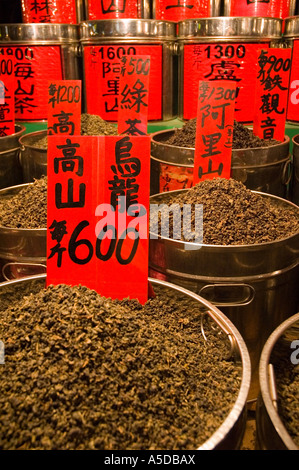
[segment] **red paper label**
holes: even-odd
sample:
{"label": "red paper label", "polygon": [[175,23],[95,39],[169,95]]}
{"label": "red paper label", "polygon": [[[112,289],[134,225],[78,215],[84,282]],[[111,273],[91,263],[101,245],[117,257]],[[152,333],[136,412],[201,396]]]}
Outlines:
{"label": "red paper label", "polygon": [[47,242],[47,284],[65,283],[71,285],[81,284],[95,290],[104,296],[121,299],[126,297],[137,298],[143,303],[148,299],[148,229],[149,183],[150,137],[110,136],[65,136],[53,135],[49,137],[48,156],[48,219]]}
{"label": "red paper label", "polygon": [[[196,117],[197,111],[198,81],[213,81],[216,86],[218,80],[236,81],[237,90],[235,116],[236,120],[244,123],[253,121],[253,110],[252,101],[255,91],[255,85],[257,69],[257,60],[258,54],[261,44],[241,43],[234,43],[212,44],[206,44],[184,45],[183,96],[183,119],[189,120]],[[261,47],[268,47],[266,44]]]}
{"label": "red paper label", "polygon": [[60,46],[10,46],[1,48],[7,55],[15,58],[15,120],[22,121],[47,120],[48,114],[48,80],[62,80],[62,74],[61,51]]}
{"label": "red paper label", "polygon": [[84,48],[84,60],[86,103],[87,113],[92,114],[96,114],[108,121],[113,121],[117,122],[118,118],[119,100],[119,84],[121,69],[121,59],[124,55],[131,56],[150,56],[150,76],[149,97],[148,120],[162,120],[162,46],[158,45],[149,46],[129,45],[108,45],[106,46],[88,46]]}
{"label": "red paper label", "polygon": [[121,68],[119,92],[118,130],[118,134],[143,135],[147,135],[148,108],[149,80],[150,74],[150,56],[123,56],[121,59]]}
{"label": "red paper label", "polygon": [[50,81],[48,85],[48,123],[47,130],[48,134],[57,134],[80,135],[81,131],[81,81],[77,80],[61,80],[59,81]]}
{"label": "red paper label", "polygon": [[236,82],[221,81],[214,83],[203,81],[199,83],[198,105],[196,135],[194,165],[194,184],[201,180],[219,177],[229,179],[231,174],[231,159],[233,136],[236,89]]}
{"label": "red paper label", "polygon": [[265,139],[275,139],[279,141],[284,141],[285,135],[285,126],[288,97],[288,92],[291,62],[291,49],[275,48],[271,48],[267,50],[261,50],[258,60],[258,72],[256,84],[256,91],[254,109],[253,133],[258,136]]}
{"label": "red paper label", "polygon": [[169,191],[187,189],[191,188],[193,185],[193,168],[189,168],[166,164],[160,164],[159,192],[161,193]]}
{"label": "red paper label", "polygon": [[54,23],[77,24],[76,4],[76,0],[52,0],[48,1],[42,0],[22,0],[22,15],[23,23]]}
{"label": "red paper label", "polygon": [[87,7],[88,8],[87,19],[91,20],[95,20],[121,18],[130,18],[132,19],[140,17],[141,15],[139,11],[139,2],[135,0],[88,0]]}
{"label": "red paper label", "polygon": [[177,22],[183,20],[190,18],[196,18],[211,17],[211,0],[203,0],[199,1],[193,0],[156,0],[155,5],[155,18],[157,19],[173,21]]}
{"label": "red paper label", "polygon": [[15,133],[15,119],[14,96],[15,85],[14,68],[14,57],[8,56],[5,54],[0,54],[0,90],[1,94],[0,99],[0,137],[4,137]]}
{"label": "red paper label", "polygon": [[290,15],[290,0],[231,0],[230,3],[231,6],[229,16],[238,16],[257,17],[255,16],[265,17],[284,18]]}
{"label": "red paper label", "polygon": [[293,41],[292,60],[290,76],[290,80],[288,100],[287,115],[287,120],[293,121],[295,122],[299,122],[299,40],[297,39]]}

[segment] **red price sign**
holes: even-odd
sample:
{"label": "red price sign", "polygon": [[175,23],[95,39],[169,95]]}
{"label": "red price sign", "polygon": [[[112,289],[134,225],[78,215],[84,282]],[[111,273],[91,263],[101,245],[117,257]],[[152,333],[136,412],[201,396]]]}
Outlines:
{"label": "red price sign", "polygon": [[128,297],[138,299],[142,304],[148,300],[148,229],[150,146],[150,137],[112,136],[72,136],[50,135],[48,150],[48,219],[47,242],[47,284],[65,283],[71,285],[81,284],[96,290],[103,296],[120,299]]}
{"label": "red price sign", "polygon": [[194,168],[193,179],[195,185],[199,180],[210,179],[215,177],[230,178],[231,170],[231,153],[233,138],[234,116],[236,90],[236,86],[235,82],[229,82],[225,81],[212,82],[200,81],[199,86],[196,137],[195,145]]}
{"label": "red price sign", "polygon": [[60,80],[58,81],[49,81],[48,88],[48,134],[59,134],[80,135],[81,131],[81,81],[77,80]]}
{"label": "red price sign", "polygon": [[299,40],[297,39],[293,41],[292,62],[290,76],[290,81],[288,101],[287,116],[287,120],[298,122],[299,120],[299,59]]}
{"label": "red price sign", "polygon": [[14,65],[14,57],[7,55],[2,49],[0,56],[0,137],[4,137],[15,133],[15,115],[14,92],[15,88]]}
{"label": "red price sign", "polygon": [[149,82],[150,70],[150,56],[123,56],[121,59],[121,70],[119,90],[118,132],[119,134],[142,135],[147,135],[148,108]]}
{"label": "red price sign", "polygon": [[77,19],[76,6],[76,0],[53,0],[49,1],[41,0],[22,0],[22,18],[24,23],[53,23],[76,24],[78,23]]}
{"label": "red price sign", "polygon": [[285,125],[288,97],[289,83],[291,64],[291,49],[273,48],[265,50],[261,50],[258,59],[258,72],[256,84],[256,92],[254,110],[253,133],[258,136],[265,139],[275,139],[279,141],[284,141],[285,135]]}
{"label": "red price sign", "polygon": [[110,19],[129,18],[131,19],[140,17],[140,8],[141,10],[140,2],[135,0],[94,0],[87,0],[86,4],[87,14],[87,19],[92,20]]}

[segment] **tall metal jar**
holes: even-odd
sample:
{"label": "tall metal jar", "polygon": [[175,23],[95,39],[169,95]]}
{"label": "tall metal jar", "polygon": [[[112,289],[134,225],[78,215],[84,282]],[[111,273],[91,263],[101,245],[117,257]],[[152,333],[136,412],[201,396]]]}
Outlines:
{"label": "tall metal jar", "polygon": [[288,96],[287,121],[299,124],[299,16],[292,17],[285,18],[285,27],[283,35],[287,47],[292,47],[292,59],[290,77],[290,82]]}
{"label": "tall metal jar", "polygon": [[151,7],[150,0],[113,0],[115,1],[107,0],[85,0],[85,12],[86,20],[99,20],[120,19],[129,18],[133,19],[142,18],[151,18]]}
{"label": "tall metal jar", "polygon": [[46,24],[0,24],[0,49],[15,58],[14,72],[15,76],[15,117],[17,121],[47,121],[48,109],[48,80],[80,79],[80,70],[78,52],[78,25],[44,23]]}
{"label": "tall metal jar", "polygon": [[213,81],[221,79],[237,82],[237,93],[235,113],[236,120],[243,123],[253,122],[253,110],[252,101],[255,91],[255,86],[257,67],[258,49],[276,46],[281,42],[282,20],[273,18],[219,17],[180,21],[178,25],[179,83],[179,118],[188,120],[196,117],[197,111],[198,85],[199,80],[209,80]]}
{"label": "tall metal jar", "polygon": [[146,55],[150,56],[150,75],[148,121],[170,120],[175,116],[175,83],[176,75],[174,71],[174,55],[175,33],[176,24],[171,22],[141,19],[124,19],[122,20],[104,20],[84,22],[80,26],[80,41],[82,46],[83,64],[83,75],[85,103],[85,112],[99,115],[107,121],[117,121],[118,115],[118,92],[121,60],[122,56]]}
{"label": "tall metal jar", "polygon": [[224,16],[238,16],[263,17],[284,18],[293,15],[295,11],[296,0],[268,0],[264,1],[258,0],[224,0]]}
{"label": "tall metal jar", "polygon": [[22,23],[50,23],[73,24],[77,24],[84,20],[84,0],[51,0],[51,2],[46,2],[42,0],[33,1],[31,0],[22,0],[21,4],[22,14]]}
{"label": "tall metal jar", "polygon": [[202,0],[198,1],[194,0],[153,0],[153,17],[157,19],[175,21],[180,21],[192,18],[198,18],[215,17],[220,16],[221,6],[221,0]]}

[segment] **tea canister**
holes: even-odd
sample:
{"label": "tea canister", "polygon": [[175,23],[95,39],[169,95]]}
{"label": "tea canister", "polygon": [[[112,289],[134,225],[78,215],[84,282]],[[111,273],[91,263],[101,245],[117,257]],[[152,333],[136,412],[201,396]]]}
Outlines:
{"label": "tea canister", "polygon": [[283,36],[286,42],[286,46],[292,47],[292,57],[290,77],[289,93],[288,100],[287,115],[286,117],[288,121],[295,123],[299,123],[299,16],[292,17],[285,18],[285,28]]}
{"label": "tea canister", "polygon": [[175,21],[180,21],[192,18],[198,18],[215,17],[220,16],[221,6],[221,0],[153,0],[153,17],[156,19]]}
{"label": "tea canister", "polygon": [[224,0],[224,16],[241,16],[258,17],[262,17],[285,18],[294,14],[296,5],[296,0]]}
{"label": "tea canister", "polygon": [[150,18],[151,14],[150,0],[85,0],[85,10],[86,20],[98,20],[121,19],[127,18],[131,19],[144,18]]}
{"label": "tea canister", "polygon": [[15,92],[15,117],[17,121],[42,121],[47,120],[48,110],[48,80],[80,79],[80,73],[78,51],[78,25],[44,23],[46,24],[0,24],[0,50],[14,58]]}
{"label": "tea canister", "polygon": [[236,82],[237,92],[235,114],[235,119],[242,123],[249,123],[253,121],[253,111],[252,100],[254,95],[257,70],[258,52],[261,48],[277,47],[281,43],[282,20],[273,18],[219,17],[180,21],[178,25],[179,82],[179,117],[185,120],[195,118],[197,113],[198,81],[203,80],[213,81],[222,80],[232,80]]}
{"label": "tea canister", "polygon": [[23,23],[51,23],[72,24],[76,24],[84,20],[84,7],[83,0],[53,0],[49,1],[37,0],[34,1],[30,0],[21,0],[22,18]]}
{"label": "tea canister", "polygon": [[83,85],[85,101],[85,112],[98,115],[107,121],[117,121],[118,115],[119,79],[120,79],[121,59],[124,55],[130,56],[141,55],[150,56],[150,72],[148,121],[158,121],[171,119],[175,116],[174,103],[175,86],[174,59],[175,29],[177,23],[171,22],[142,19],[125,19],[121,20],[103,20],[80,23],[80,32],[81,52],[83,56]]}

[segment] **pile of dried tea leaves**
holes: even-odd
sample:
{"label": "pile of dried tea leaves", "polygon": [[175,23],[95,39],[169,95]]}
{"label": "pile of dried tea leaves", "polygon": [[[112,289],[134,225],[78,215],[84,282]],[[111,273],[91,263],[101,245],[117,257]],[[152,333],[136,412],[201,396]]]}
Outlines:
{"label": "pile of dried tea leaves", "polygon": [[12,228],[33,229],[46,228],[47,224],[47,177],[45,176],[31,183],[26,185],[13,195],[6,197],[0,198],[0,226]]}
{"label": "pile of dried tea leaves", "polygon": [[[248,189],[240,182],[233,179],[215,178],[211,180],[203,180],[190,189],[175,195],[165,193],[164,206],[158,214],[159,218],[158,230],[159,234],[165,233],[169,223],[169,238],[187,241],[193,241],[185,236],[186,232],[182,228],[181,219],[177,224],[173,213],[168,211],[168,207],[173,204],[179,205],[183,215],[183,205],[188,204],[192,207],[191,218],[193,230],[195,226],[195,217],[194,204],[203,204],[203,243],[215,245],[238,245],[257,244],[279,240],[299,232],[299,210],[291,206],[282,206],[278,203]],[[151,205],[151,217],[155,220],[154,211],[159,211],[159,205]],[[195,237],[199,241],[199,233]]]}
{"label": "pile of dried tea leaves", "polygon": [[[118,132],[116,126],[104,120],[99,116],[86,113],[82,113],[81,116],[81,135],[90,135],[88,136],[97,135],[118,135]],[[32,142],[30,142],[30,146],[41,149],[47,149],[48,145],[48,140],[47,135],[37,139],[36,137],[32,138]]]}
{"label": "pile of dried tea leaves", "polygon": [[[268,146],[280,143],[275,140],[266,140],[254,135],[252,130],[248,128],[241,123],[234,121],[233,136],[233,149],[239,149],[254,148]],[[181,147],[195,148],[196,130],[197,119],[196,118],[186,122],[182,128],[177,128],[170,138],[164,141],[168,144]]]}
{"label": "pile of dried tea leaves", "polygon": [[205,314],[204,321],[205,340],[201,332],[203,306],[193,305],[189,298],[182,301],[180,296],[159,292],[143,306],[136,300],[115,301],[101,296],[94,291],[81,286],[58,285],[49,287],[11,303],[2,310],[0,301],[0,337],[5,347],[5,363],[0,366],[0,449],[43,449],[47,450],[90,449],[121,450],[196,449],[216,431],[231,411],[239,392],[242,378],[241,364],[230,357],[230,343],[225,333]]}

